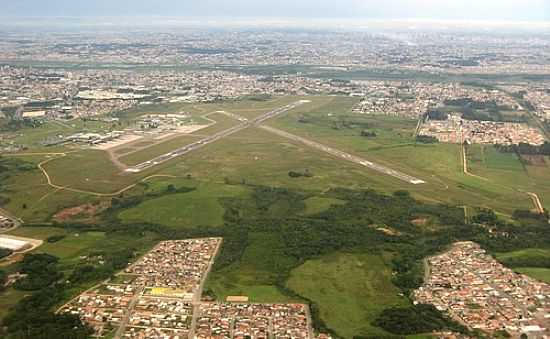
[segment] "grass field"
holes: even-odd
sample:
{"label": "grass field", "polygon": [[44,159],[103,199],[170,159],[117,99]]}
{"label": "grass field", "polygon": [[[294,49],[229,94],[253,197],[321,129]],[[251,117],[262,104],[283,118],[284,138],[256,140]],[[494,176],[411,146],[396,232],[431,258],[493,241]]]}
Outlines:
{"label": "grass field", "polygon": [[46,241],[39,247],[30,253],[45,253],[59,257],[59,269],[64,272],[66,278],[69,277],[74,268],[78,265],[86,263],[85,258],[91,254],[95,254],[104,252],[108,253],[126,248],[134,249],[139,254],[149,250],[157,241],[156,235],[146,233],[141,237],[124,234],[111,234],[108,236],[103,232],[87,232],[65,231],[59,228],[23,227],[9,233],[9,234],[39,239],[45,239],[52,235],[65,235],[65,238],[55,243],[50,243]]}
{"label": "grass field", "polygon": [[[495,258],[507,266],[513,268],[516,272],[521,273],[544,282],[550,283],[550,257],[550,249],[536,248],[529,248],[527,249],[503,253],[496,253]],[[537,267],[529,267],[531,266],[536,264]],[[546,266],[548,267],[539,267],[542,265]]]}
{"label": "grass field", "polygon": [[499,261],[506,262],[519,259],[524,260],[528,260],[544,258],[550,258],[550,249],[531,248],[527,249],[510,252],[502,253],[496,253],[496,257]]}
{"label": "grass field", "polygon": [[295,100],[295,97],[276,97],[265,100],[260,100],[246,99],[242,100],[228,101],[221,103],[192,104],[188,103],[170,103],[138,106],[124,111],[118,112],[118,116],[127,121],[134,119],[142,115],[149,114],[180,113],[185,112],[195,116],[200,116],[217,111],[225,111],[235,113],[246,117],[251,118],[266,112],[276,107],[283,106]]}
{"label": "grass field", "polygon": [[[3,183],[5,192],[9,195],[10,200],[4,208],[27,222],[39,222],[47,220],[52,214],[65,207],[91,202],[95,199],[91,196],[65,191],[57,191],[48,186],[45,178],[41,171],[36,168],[33,170],[18,172],[11,176]],[[19,159],[36,165],[41,161],[48,158],[43,156],[31,156],[29,157],[18,157]]]}
{"label": "grass field", "polygon": [[196,141],[200,140],[200,138],[196,136],[186,135],[182,135],[167,141],[162,142],[137,151],[123,156],[119,160],[128,166],[132,166],[152,159],[156,157],[167,153],[175,149],[180,148],[184,146],[192,143]]}
{"label": "grass field", "polygon": [[291,257],[286,256],[283,252],[282,235],[278,234],[257,232],[249,234],[249,244],[246,248],[242,258],[237,262],[221,270],[213,271],[208,278],[206,288],[211,289],[220,300],[224,300],[227,296],[244,295],[249,297],[251,302],[278,302],[297,301],[285,295],[275,286],[278,278],[281,273],[296,265],[296,261]]}
{"label": "grass field", "polygon": [[468,155],[470,171],[475,174],[489,179],[494,184],[512,187],[523,192],[533,192],[539,195],[545,208],[550,209],[550,167],[549,163],[543,160],[535,164],[523,161],[516,154],[499,152],[492,146],[474,145],[468,147]]}
{"label": "grass field", "polygon": [[550,268],[517,268],[513,270],[519,273],[524,274],[533,278],[549,284],[550,284]]}
{"label": "grass field", "polygon": [[[528,167],[528,176],[518,179],[529,183],[510,188],[509,180],[484,180],[464,175],[462,171],[460,146],[444,144],[424,145],[415,143],[413,132],[416,125],[416,120],[382,116],[372,116],[350,113],[356,100],[351,97],[308,97],[312,102],[296,109],[268,123],[279,128],[361,156],[423,179],[428,183],[424,185],[413,186],[330,156],[257,129],[248,129],[183,157],[173,160],[137,175],[122,174],[110,161],[104,151],[81,151],[51,162],[45,165],[55,184],[103,193],[111,193],[132,184],[150,174],[191,174],[204,180],[220,182],[226,177],[239,180],[244,179],[254,183],[279,186],[296,185],[322,190],[336,186],[357,187],[368,187],[387,192],[403,189],[410,190],[415,197],[428,201],[493,208],[509,216],[517,208],[532,209],[532,203],[528,196],[517,189],[531,189],[539,194],[546,205],[550,203],[549,171],[532,166]],[[170,106],[173,111],[187,110],[195,114],[224,110],[252,117],[268,110],[298,99],[296,96],[263,101],[249,101],[208,104]],[[151,147],[127,156],[122,160],[136,163],[169,150],[177,141]],[[222,114],[217,113],[211,115],[218,123],[197,133],[201,135],[211,134],[237,124],[235,120]],[[519,169],[518,164],[507,160],[497,154],[491,153],[486,162],[493,167],[504,166],[514,173]],[[285,174],[292,170],[303,170],[305,167],[314,172],[315,177],[311,179],[290,179]],[[376,138],[361,137],[360,133],[364,129],[375,132]],[[478,168],[472,161],[472,172],[477,174]],[[492,169],[488,171],[504,171],[501,169]],[[159,111],[169,109],[163,106]]]}
{"label": "grass field", "polygon": [[123,175],[120,170],[113,164],[104,151],[96,150],[84,150],[75,153],[71,153],[66,156],[52,161],[44,165],[50,176],[55,184],[83,190],[89,190],[102,193],[110,193],[118,189],[136,182],[136,177],[129,175]]}
{"label": "grass field", "polygon": [[142,222],[146,222],[165,225],[175,228],[183,228],[203,226],[223,226],[223,219],[224,209],[220,204],[219,199],[223,197],[232,197],[241,195],[246,193],[246,190],[239,186],[203,184],[199,184],[195,191],[178,194],[173,194],[146,201],[131,209],[125,210],[117,216],[125,223]]}
{"label": "grass field", "polygon": [[323,197],[319,197],[315,196],[317,197],[312,197],[305,200],[306,208],[303,214],[307,215],[311,215],[319,213],[324,211],[328,209],[333,205],[338,205],[343,204],[346,202],[341,200],[337,199]]}
{"label": "grass field", "polygon": [[[532,204],[528,196],[500,182],[493,182],[466,176],[462,171],[461,149],[460,145],[444,144],[416,144],[414,137],[414,131],[417,122],[412,119],[374,115],[355,114],[350,111],[356,99],[341,97],[309,97],[314,103],[297,108],[281,118],[268,122],[273,126],[290,132],[358,155],[425,180],[427,184],[415,186],[401,184],[402,188],[411,191],[415,197],[428,201],[438,201],[460,205],[482,206],[496,209],[509,215],[517,208],[531,208]],[[372,184],[373,188],[384,191],[389,189],[388,180],[380,184]],[[374,138],[362,137],[360,132],[365,129],[377,134]]]}
{"label": "grass field", "polygon": [[351,338],[358,335],[365,336],[389,335],[384,330],[375,327],[370,324],[383,309],[393,306],[401,306],[409,304],[405,298],[398,295],[401,291],[391,284],[391,271],[386,262],[387,258],[377,255],[340,253],[309,261],[292,271],[286,286],[319,305],[321,317],[327,325],[344,338]]}
{"label": "grass field", "polygon": [[17,303],[20,300],[30,293],[23,291],[19,291],[12,288],[8,288],[8,289],[0,293],[0,320],[8,313],[10,307]]}
{"label": "grass field", "polygon": [[28,127],[14,132],[6,132],[2,134],[17,144],[24,145],[32,149],[44,147],[40,143],[48,138],[59,135],[65,135],[65,136],[79,132],[102,132],[111,130],[115,127],[112,124],[93,121],[85,121],[78,119],[72,121],[63,123],[54,121],[45,123],[39,127],[33,128]]}

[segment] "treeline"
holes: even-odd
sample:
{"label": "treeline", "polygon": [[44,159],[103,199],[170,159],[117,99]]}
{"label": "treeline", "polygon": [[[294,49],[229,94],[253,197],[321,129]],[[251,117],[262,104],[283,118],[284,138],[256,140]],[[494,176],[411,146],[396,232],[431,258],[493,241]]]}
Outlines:
{"label": "treeline", "polygon": [[469,107],[473,109],[487,110],[494,109],[499,107],[494,100],[484,101],[478,101],[471,98],[466,97],[464,98],[448,99],[444,100],[444,105],[448,106]]}
{"label": "treeline", "polygon": [[497,217],[493,211],[489,210],[483,210],[471,219],[474,224],[480,224],[492,231],[490,232],[480,232],[468,238],[479,243],[486,249],[492,252],[507,252],[519,250],[527,248],[547,248],[550,243],[550,232],[548,232],[548,222],[547,213],[543,215],[533,213],[529,211],[523,211],[519,210],[514,212],[515,222],[507,222]]}
{"label": "treeline", "polygon": [[467,328],[438,311],[433,305],[419,304],[405,308],[390,308],[383,311],[372,323],[373,325],[381,328],[391,333],[401,335],[410,335],[437,332],[448,330],[459,333],[469,334]]}
{"label": "treeline", "polygon": [[430,110],[432,111],[427,111],[424,116],[425,120],[427,118],[431,120],[437,120],[441,121],[449,119],[448,118],[448,113],[436,110]]}
{"label": "treeline", "polygon": [[125,268],[134,257],[135,250],[130,248],[126,248],[113,252],[99,252],[95,253],[95,256],[101,257],[102,264],[86,264],[77,266],[68,279],[73,284],[80,284],[103,280],[113,276],[116,272]]}
{"label": "treeline", "polygon": [[501,152],[506,153],[512,153],[528,155],[539,155],[550,156],[550,142],[546,141],[545,140],[544,144],[538,146],[524,143],[521,143],[517,145],[495,145],[496,149]]}
{"label": "treeline", "polygon": [[20,130],[24,128],[37,128],[42,126],[43,122],[39,120],[33,119],[10,119],[7,123],[3,124],[0,125],[0,132],[12,132]]}
{"label": "treeline", "polygon": [[[125,196],[122,194],[119,196],[111,199],[111,205],[107,211],[108,212],[115,212],[119,210],[131,208],[137,206],[147,200],[157,198],[169,194],[187,193],[195,190],[195,188],[183,186],[179,188],[171,184],[166,186],[164,190],[157,192],[148,192],[141,195],[137,195]],[[148,185],[145,183],[141,183],[145,190],[147,189]]]}
{"label": "treeline", "polygon": [[78,316],[74,315],[60,315],[53,313],[51,309],[63,299],[66,286],[62,284],[59,284],[54,286],[45,288],[38,291],[31,295],[24,298],[10,310],[3,320],[2,324],[4,328],[0,330],[0,336],[7,339],[14,339],[33,338],[44,339],[58,338],[71,339],[83,339],[88,338],[93,333],[92,329],[82,324]]}
{"label": "treeline", "polygon": [[421,135],[417,135],[416,140],[417,142],[427,144],[432,144],[437,143],[439,142],[437,138],[432,136]]}
{"label": "treeline", "polygon": [[488,121],[511,121],[516,122],[521,121],[525,121],[527,117],[523,116],[517,118],[513,118],[513,119],[505,117],[501,114],[501,111],[512,110],[511,107],[503,106],[498,105],[495,100],[483,101],[478,101],[471,98],[460,98],[456,99],[448,99],[444,101],[444,105],[458,107],[458,111],[462,114],[462,118],[467,120]]}

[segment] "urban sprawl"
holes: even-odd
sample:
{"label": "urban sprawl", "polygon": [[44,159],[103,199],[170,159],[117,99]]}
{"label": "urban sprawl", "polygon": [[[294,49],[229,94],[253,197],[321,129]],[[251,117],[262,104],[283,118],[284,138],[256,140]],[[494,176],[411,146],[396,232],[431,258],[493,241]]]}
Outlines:
{"label": "urban sprawl", "polygon": [[493,334],[499,331],[504,331],[518,338],[523,334],[528,334],[530,338],[548,338],[550,334],[550,285],[514,272],[510,269],[505,267],[485,252],[478,244],[471,242],[462,242],[454,244],[450,250],[440,255],[427,259],[428,268],[427,277],[423,286],[413,293],[417,303],[433,304],[436,308],[447,313],[455,319],[472,329],[477,329]]}
{"label": "urban sprawl", "polygon": [[168,241],[162,242],[149,252],[114,278],[83,293],[62,307],[59,312],[79,315],[82,320],[94,328],[97,337],[116,336],[123,338],[291,338],[313,338],[308,306],[301,304],[260,304],[248,303],[247,297],[242,296],[228,297],[227,302],[202,301],[202,287],[222,241],[218,238],[199,239]]}

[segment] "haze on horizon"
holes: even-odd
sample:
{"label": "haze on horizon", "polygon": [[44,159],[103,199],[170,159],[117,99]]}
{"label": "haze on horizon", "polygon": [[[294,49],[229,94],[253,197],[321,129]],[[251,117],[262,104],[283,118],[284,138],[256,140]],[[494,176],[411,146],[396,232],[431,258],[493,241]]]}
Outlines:
{"label": "haze on horizon", "polygon": [[258,0],[203,0],[199,1],[187,0],[104,0],[85,1],[65,0],[0,0],[1,17],[13,18],[32,17],[49,17],[142,16],[255,18],[329,19],[336,18],[343,19],[400,20],[442,20],[487,21],[550,21],[550,0],[280,0],[276,1]]}

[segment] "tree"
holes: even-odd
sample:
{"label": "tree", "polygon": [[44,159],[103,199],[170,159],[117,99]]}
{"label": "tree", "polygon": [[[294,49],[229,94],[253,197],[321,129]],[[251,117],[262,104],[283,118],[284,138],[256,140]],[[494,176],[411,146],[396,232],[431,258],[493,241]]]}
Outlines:
{"label": "tree", "polygon": [[367,130],[362,130],[361,132],[361,136],[366,137],[375,137],[378,135],[375,132]]}

